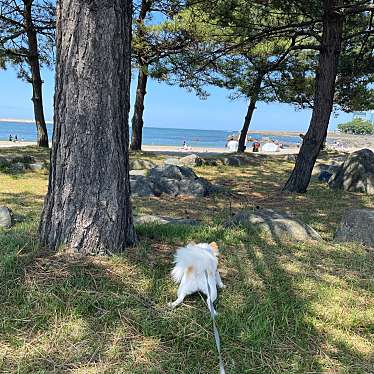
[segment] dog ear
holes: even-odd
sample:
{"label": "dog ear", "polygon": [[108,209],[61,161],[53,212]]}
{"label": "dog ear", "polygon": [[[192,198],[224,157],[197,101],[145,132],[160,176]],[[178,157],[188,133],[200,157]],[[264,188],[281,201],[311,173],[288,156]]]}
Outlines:
{"label": "dog ear", "polygon": [[218,252],[218,246],[216,242],[212,242],[208,245],[212,248],[212,250],[216,252],[217,250]]}

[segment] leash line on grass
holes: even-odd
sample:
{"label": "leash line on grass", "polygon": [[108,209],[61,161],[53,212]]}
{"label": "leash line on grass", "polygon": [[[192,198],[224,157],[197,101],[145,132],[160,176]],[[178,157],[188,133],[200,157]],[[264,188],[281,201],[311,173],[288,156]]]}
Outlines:
{"label": "leash line on grass", "polygon": [[211,291],[208,279],[208,275],[206,270],[205,272],[205,276],[207,284],[208,297],[209,301],[209,308],[213,326],[213,331],[215,340],[216,348],[218,353],[219,359],[220,374],[225,374],[225,370],[221,352],[221,347],[219,331],[218,331],[215,320],[214,308],[213,303],[211,297]]}

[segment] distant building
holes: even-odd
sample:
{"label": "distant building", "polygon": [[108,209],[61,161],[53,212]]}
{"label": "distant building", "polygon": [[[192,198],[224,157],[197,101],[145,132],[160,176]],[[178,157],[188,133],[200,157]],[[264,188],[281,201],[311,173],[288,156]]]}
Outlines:
{"label": "distant building", "polygon": [[371,111],[361,111],[353,112],[353,119],[356,118],[360,118],[364,120],[367,120],[374,124],[374,110],[369,110]]}

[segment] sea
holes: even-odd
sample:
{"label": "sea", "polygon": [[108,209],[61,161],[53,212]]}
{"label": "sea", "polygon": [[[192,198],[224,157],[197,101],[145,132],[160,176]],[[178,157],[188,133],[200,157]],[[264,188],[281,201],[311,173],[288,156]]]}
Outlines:
{"label": "sea", "polygon": [[[148,145],[182,146],[185,141],[189,146],[194,147],[221,148],[225,146],[228,137],[239,132],[220,130],[202,130],[192,129],[170,128],[144,127],[143,134],[143,144]],[[0,140],[8,140],[10,135],[17,136],[18,140],[31,141],[36,141],[36,129],[35,124],[31,123],[11,122],[0,122]],[[260,140],[266,137],[282,143],[286,145],[290,145],[300,143],[300,138],[297,136],[266,136],[254,132],[249,134],[250,137]],[[52,129],[52,124],[47,124],[48,133],[51,139]]]}

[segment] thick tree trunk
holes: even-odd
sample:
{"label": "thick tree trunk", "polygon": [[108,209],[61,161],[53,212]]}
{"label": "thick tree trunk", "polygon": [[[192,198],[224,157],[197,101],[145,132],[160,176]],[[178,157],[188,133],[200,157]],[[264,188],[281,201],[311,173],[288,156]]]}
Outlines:
{"label": "thick tree trunk", "polygon": [[48,192],[46,198],[39,229],[41,243],[54,251],[62,246],[84,254],[98,254],[124,250],[126,246],[133,244],[136,238],[133,226],[130,197],[128,151],[128,126],[130,71],[131,17],[132,12],[131,0],[59,0],[57,7],[57,57],[55,99],[54,131]]}
{"label": "thick tree trunk", "polygon": [[33,92],[32,98],[34,110],[34,115],[37,131],[37,145],[43,147],[49,147],[48,140],[48,136],[43,107],[42,86],[42,81],[40,71],[37,34],[33,24],[32,15],[32,0],[28,0],[23,3],[25,4],[24,11],[24,20],[28,43],[28,60],[31,72],[31,80]]}
{"label": "thick tree trunk", "polygon": [[261,88],[262,80],[263,79],[262,75],[258,76],[255,82],[253,92],[250,99],[247,111],[241,132],[239,140],[238,148],[238,152],[242,153],[245,152],[246,146],[245,147],[248,132],[253,115],[254,112],[256,108],[256,105]]}
{"label": "thick tree trunk", "polygon": [[316,78],[316,87],[313,113],[308,131],[305,136],[297,158],[295,166],[288,180],[283,189],[285,191],[301,193],[305,193],[309,184],[313,168],[316,160],[327,134],[328,125],[333,106],[333,101],[337,68],[341,47],[344,17],[332,9],[341,5],[342,0],[324,0],[323,30],[318,71]]}
{"label": "thick tree trunk", "polygon": [[148,65],[144,65],[139,67],[138,80],[137,84],[136,97],[134,107],[134,112],[132,120],[132,133],[131,150],[141,150],[142,144],[143,121],[144,105],[144,101],[146,93],[146,89],[148,77]]}

